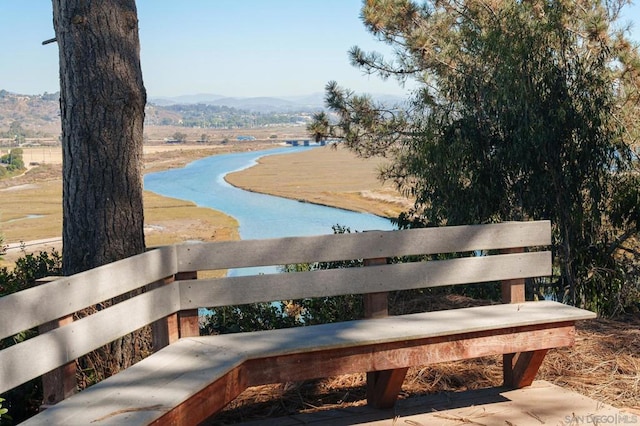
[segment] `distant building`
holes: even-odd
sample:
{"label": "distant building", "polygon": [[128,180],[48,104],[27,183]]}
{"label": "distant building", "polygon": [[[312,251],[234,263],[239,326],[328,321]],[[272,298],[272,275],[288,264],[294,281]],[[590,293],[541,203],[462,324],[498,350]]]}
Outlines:
{"label": "distant building", "polygon": [[252,136],[249,136],[241,135],[237,137],[238,142],[239,141],[252,141],[256,140],[256,138]]}

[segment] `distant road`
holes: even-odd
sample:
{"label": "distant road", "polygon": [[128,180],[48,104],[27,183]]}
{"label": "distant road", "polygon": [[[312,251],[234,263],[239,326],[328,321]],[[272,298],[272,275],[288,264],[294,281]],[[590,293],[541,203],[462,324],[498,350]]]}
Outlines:
{"label": "distant road", "polygon": [[51,238],[35,240],[21,242],[15,243],[10,243],[5,246],[7,254],[18,252],[24,248],[37,246],[41,246],[45,247],[48,245],[58,244],[62,242],[62,237],[54,237],[56,238]]}

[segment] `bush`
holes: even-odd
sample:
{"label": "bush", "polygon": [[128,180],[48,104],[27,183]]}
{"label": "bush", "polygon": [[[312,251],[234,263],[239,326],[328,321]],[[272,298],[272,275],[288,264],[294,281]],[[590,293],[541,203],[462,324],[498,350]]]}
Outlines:
{"label": "bush", "polygon": [[20,170],[24,169],[24,162],[22,157],[23,153],[23,150],[19,148],[15,148],[10,151],[10,154],[6,154],[0,157],[0,163],[5,164],[7,169],[0,172],[0,176],[9,172]]}
{"label": "bush", "polygon": [[62,269],[62,261],[61,256],[57,251],[53,250],[50,252],[41,252],[37,254],[27,254],[16,261],[15,268],[11,271],[5,267],[0,268],[0,297],[22,290],[35,286],[35,281],[46,276],[57,275],[61,275]]}
{"label": "bush", "polygon": [[5,400],[3,398],[0,398],[0,425],[9,424],[12,420],[11,416],[8,413],[8,409],[2,407],[2,404]]}

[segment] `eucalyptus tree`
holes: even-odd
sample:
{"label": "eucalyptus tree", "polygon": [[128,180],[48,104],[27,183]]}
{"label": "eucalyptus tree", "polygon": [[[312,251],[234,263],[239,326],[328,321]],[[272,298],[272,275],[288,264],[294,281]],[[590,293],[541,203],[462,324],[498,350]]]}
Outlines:
{"label": "eucalyptus tree", "polygon": [[418,82],[407,106],[391,109],[330,82],[327,86],[326,102],[338,120],[332,123],[316,121],[309,129],[318,137],[340,136],[351,149],[364,156],[380,155],[390,159],[380,175],[417,200],[413,208],[399,217],[401,226],[428,226],[546,218],[552,220],[559,282],[564,299],[610,313],[621,303],[619,298],[632,287],[638,288],[638,251],[630,243],[638,233],[638,162],[631,147],[638,144],[640,103],[640,63],[637,47],[627,40],[625,29],[614,27],[624,1],[574,0],[529,1],[501,0],[438,0],[421,2],[406,0],[367,0],[362,9],[362,19],[367,29],[396,52],[391,59],[354,47],[350,52],[352,64],[381,78],[397,78],[401,85],[409,79]]}

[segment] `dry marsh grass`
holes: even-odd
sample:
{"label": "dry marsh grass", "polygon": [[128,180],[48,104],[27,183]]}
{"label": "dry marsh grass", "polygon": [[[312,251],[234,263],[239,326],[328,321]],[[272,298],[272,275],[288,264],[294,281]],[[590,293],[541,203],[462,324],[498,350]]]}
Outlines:
{"label": "dry marsh grass", "polygon": [[230,184],[251,191],[270,194],[303,201],[332,206],[354,211],[371,213],[385,217],[395,217],[411,205],[412,201],[404,197],[390,184],[382,184],[378,178],[380,163],[378,159],[362,159],[346,149],[339,147],[335,149],[328,146],[293,154],[274,155],[259,159],[258,166],[229,174],[225,178]]}

